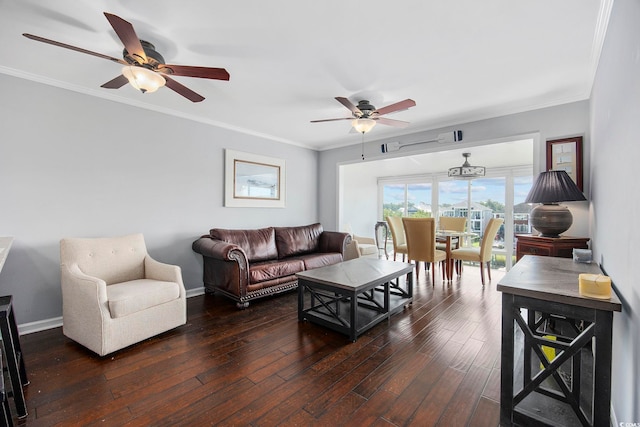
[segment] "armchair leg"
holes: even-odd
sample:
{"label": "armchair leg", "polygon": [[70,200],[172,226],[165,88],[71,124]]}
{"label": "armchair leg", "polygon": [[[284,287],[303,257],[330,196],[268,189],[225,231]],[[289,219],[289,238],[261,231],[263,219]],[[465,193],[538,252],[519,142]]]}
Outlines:
{"label": "armchair leg", "polygon": [[485,285],[484,266],[484,262],[480,262],[480,267],[481,281],[483,288]]}
{"label": "armchair leg", "polygon": [[244,302],[237,302],[236,305],[237,308],[243,310],[249,307],[249,302],[247,301]]}
{"label": "armchair leg", "polygon": [[489,280],[491,281],[491,265],[489,260],[487,263],[487,272]]}

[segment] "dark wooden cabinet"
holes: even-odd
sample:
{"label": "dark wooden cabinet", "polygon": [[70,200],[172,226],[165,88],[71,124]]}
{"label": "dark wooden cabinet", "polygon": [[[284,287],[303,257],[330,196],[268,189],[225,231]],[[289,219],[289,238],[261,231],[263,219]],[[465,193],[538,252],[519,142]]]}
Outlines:
{"label": "dark wooden cabinet", "polygon": [[516,250],[518,261],[525,255],[551,256],[553,257],[572,258],[574,248],[583,249],[588,249],[588,244],[589,238],[561,236],[557,238],[542,237],[528,234],[516,235],[517,243]]}

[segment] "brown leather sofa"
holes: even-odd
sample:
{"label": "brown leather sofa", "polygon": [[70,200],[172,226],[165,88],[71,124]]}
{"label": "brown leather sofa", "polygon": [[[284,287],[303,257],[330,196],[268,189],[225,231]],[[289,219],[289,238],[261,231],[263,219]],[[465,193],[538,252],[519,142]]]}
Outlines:
{"label": "brown leather sofa", "polygon": [[251,300],[279,293],[297,288],[296,273],[307,270],[341,262],[352,237],[347,233],[324,231],[321,224],[317,223],[305,226],[289,227],[271,227],[259,229],[232,230],[213,228],[208,235],[204,235],[193,243],[192,249],[203,256],[203,279],[206,292],[218,292],[236,301],[237,308],[246,308]]}

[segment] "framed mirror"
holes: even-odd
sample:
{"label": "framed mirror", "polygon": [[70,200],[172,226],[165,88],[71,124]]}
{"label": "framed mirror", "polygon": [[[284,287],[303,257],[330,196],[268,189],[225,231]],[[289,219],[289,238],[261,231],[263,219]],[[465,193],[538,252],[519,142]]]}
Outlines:
{"label": "framed mirror", "polygon": [[581,136],[552,140],[548,140],[546,149],[547,159],[547,170],[565,170],[574,181],[580,190],[583,191],[582,147],[583,137]]}

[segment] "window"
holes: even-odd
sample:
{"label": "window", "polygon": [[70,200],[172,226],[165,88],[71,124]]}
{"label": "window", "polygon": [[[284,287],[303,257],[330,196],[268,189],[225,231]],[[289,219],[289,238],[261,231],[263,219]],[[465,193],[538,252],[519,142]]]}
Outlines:
{"label": "window", "polygon": [[530,233],[529,220],[530,206],[523,203],[531,187],[533,179],[531,167],[499,168],[488,171],[488,176],[471,180],[453,180],[442,174],[435,174],[419,177],[414,176],[387,178],[378,178],[378,184],[382,205],[380,209],[383,219],[389,216],[432,217],[438,218],[442,216],[467,217],[467,230],[477,235],[466,244],[479,244],[486,226],[492,217],[504,218],[505,222],[498,232],[494,244],[494,267],[503,267],[510,268],[515,262],[515,234]]}
{"label": "window", "polygon": [[432,202],[432,186],[431,182],[423,182],[421,183],[395,183],[383,184],[382,192],[383,194],[383,218],[390,216],[419,217],[432,217],[431,200]]}

